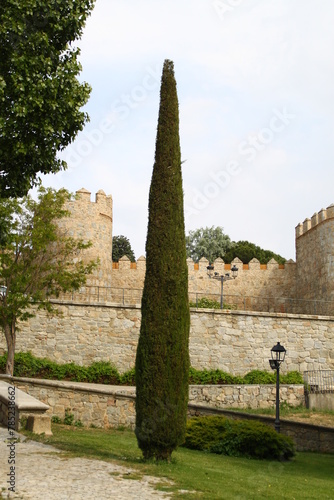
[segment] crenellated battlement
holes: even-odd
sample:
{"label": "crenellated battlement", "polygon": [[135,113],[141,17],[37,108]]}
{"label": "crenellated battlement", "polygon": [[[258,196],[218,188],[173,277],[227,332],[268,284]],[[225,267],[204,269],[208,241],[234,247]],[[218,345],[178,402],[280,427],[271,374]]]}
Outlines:
{"label": "crenellated battlement", "polygon": [[296,279],[298,298],[305,300],[316,300],[334,301],[334,268],[333,264],[334,258],[334,204],[332,204],[325,209],[322,209],[296,227],[296,251],[297,273]]}
{"label": "crenellated battlement", "polygon": [[[238,269],[238,278],[224,281],[224,294],[248,296],[285,297],[307,300],[334,300],[334,230],[334,203],[316,213],[311,218],[307,218],[296,227],[296,262],[291,260],[280,266],[274,259],[263,265],[255,258],[245,265],[238,257],[229,265],[221,259],[216,259],[213,265],[218,277],[230,272],[231,265],[236,265]],[[112,262],[112,239],[113,205],[112,196],[107,196],[102,189],[95,194],[95,202],[91,202],[91,193],[84,188],[76,191],[76,199],[67,204],[72,216],[63,222],[71,235],[92,241],[93,245],[88,252],[90,258],[100,258],[100,268],[88,279],[88,284],[116,288],[143,289],[146,269],[146,259],[142,255],[134,264],[124,255],[117,264]],[[220,284],[218,279],[210,279],[207,271],[208,259],[203,258],[197,263],[187,258],[189,285],[189,293],[220,294]]]}
{"label": "crenellated battlement", "polygon": [[76,199],[71,203],[75,203],[77,207],[86,206],[86,204],[93,204],[92,206],[101,211],[102,209],[105,213],[103,214],[112,218],[113,200],[111,195],[106,195],[102,189],[98,191],[95,195],[95,202],[91,202],[91,192],[85,189],[86,188],[82,188],[76,192]]}
{"label": "crenellated battlement", "polygon": [[296,227],[296,239],[308,232],[309,230],[313,229],[320,224],[327,220],[334,219],[334,204],[330,204],[326,209],[321,209],[318,213],[314,213],[311,218],[306,218],[303,223],[299,223]]}
{"label": "crenellated battlement", "polygon": [[[258,260],[254,258],[247,264],[243,264],[241,260],[236,258],[229,265],[219,258],[214,261],[214,271],[220,275],[224,275],[230,272],[231,266],[235,265],[238,269],[238,278],[224,282],[224,288],[227,294],[242,296],[267,296],[284,297],[291,296],[294,292],[296,268],[296,263],[291,260],[285,263],[285,265],[279,265],[273,258],[266,264],[261,264]],[[144,282],[146,267],[146,260],[143,255],[135,262],[131,262],[127,256],[123,256],[119,261],[113,264],[112,279],[111,286],[117,288],[125,288],[142,289]],[[190,258],[187,259],[188,271],[189,293],[197,293],[218,295],[220,292],[220,283],[215,279],[209,279],[207,267],[209,264],[209,260],[203,257],[197,264]]]}
{"label": "crenellated battlement", "polygon": [[[251,270],[261,270],[261,271],[277,269],[284,270],[288,266],[295,263],[292,259],[283,264],[279,264],[275,259],[271,259],[267,264],[261,264],[258,259],[254,258],[247,264],[244,264],[239,258],[235,258],[231,263],[225,263],[223,259],[218,258],[213,262],[214,270],[218,272],[230,271],[232,266],[235,264],[239,272]],[[141,256],[137,261],[131,262],[127,256],[123,256],[118,262],[113,262],[113,270],[146,270],[146,260],[145,256]],[[204,257],[196,263],[190,258],[187,259],[188,271],[202,271],[207,272],[207,267],[209,264],[209,260]]]}
{"label": "crenellated battlement", "polygon": [[93,285],[110,286],[112,266],[111,256],[112,248],[112,226],[113,204],[112,196],[107,196],[103,190],[99,190],[95,195],[95,202],[91,202],[91,192],[83,188],[76,192],[76,196],[74,200],[67,203],[67,208],[70,213],[70,217],[62,220],[61,224],[71,236],[92,242],[92,247],[85,251],[86,259],[99,259],[100,263],[98,268],[88,280],[88,284]]}

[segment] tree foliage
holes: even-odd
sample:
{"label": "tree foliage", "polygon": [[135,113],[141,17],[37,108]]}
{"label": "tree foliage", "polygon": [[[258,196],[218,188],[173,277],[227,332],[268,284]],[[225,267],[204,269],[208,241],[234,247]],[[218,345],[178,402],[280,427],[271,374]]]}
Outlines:
{"label": "tree foliage", "polygon": [[66,167],[66,162],[57,157],[57,153],[65,149],[83,127],[89,116],[79,109],[88,101],[90,90],[88,83],[80,83],[77,78],[81,70],[78,58],[80,51],[74,44],[81,36],[87,18],[92,10],[95,0],[54,0],[46,2],[41,0],[1,0],[0,7],[0,197],[26,195],[29,189],[38,183],[38,173],[54,173]]}
{"label": "tree foliage", "polygon": [[229,236],[223,233],[223,227],[216,227],[212,226],[211,228],[207,227],[194,230],[189,232],[186,238],[187,257],[192,258],[196,263],[203,257],[207,258],[212,264],[216,258],[222,258],[225,263],[231,263],[237,256],[243,263],[247,263],[254,258],[258,259],[260,263],[265,264],[273,258],[280,264],[284,264],[287,259],[269,250],[265,250],[253,243],[244,240],[232,242]]}
{"label": "tree foliage", "polygon": [[224,258],[225,254],[231,247],[231,241],[229,236],[224,234],[223,229],[221,226],[216,227],[210,227],[200,228],[189,232],[186,238],[187,257],[193,259],[196,263],[203,257],[207,258],[211,264],[216,258]]}
{"label": "tree foliage", "polygon": [[269,250],[265,250],[258,246],[250,242],[241,240],[237,242],[232,242],[230,249],[226,253],[224,259],[225,262],[228,263],[232,262],[234,258],[238,257],[243,263],[248,263],[254,258],[258,259],[261,264],[265,264],[269,262],[272,258],[276,260],[279,264],[285,264],[286,259],[279,255]]}
{"label": "tree foliage", "polygon": [[120,236],[114,236],[112,239],[112,261],[114,262],[118,262],[121,257],[126,256],[130,259],[131,262],[135,262],[135,256],[131,246],[131,244],[128,238],[122,235],[118,235]]}
{"label": "tree foliage", "polygon": [[160,104],[156,144],[155,159],[149,197],[149,218],[146,245],[146,257],[147,263],[142,302],[142,319],[136,361],[136,434],[139,446],[143,452],[144,458],[154,457],[158,460],[169,460],[173,450],[184,441],[187,413],[189,365],[189,331],[190,319],[188,297],[188,275],[186,255],[180,145],[179,140],[179,125],[178,102],[173,63],[166,59],[163,68],[160,96]]}
{"label": "tree foliage", "polygon": [[5,292],[0,295],[0,324],[5,334],[8,351],[6,372],[12,376],[13,372],[17,325],[18,319],[23,321],[35,315],[36,308],[31,307],[35,305],[39,309],[45,309],[50,312],[56,312],[50,298],[57,297],[60,293],[77,289],[85,283],[86,277],[96,266],[98,262],[86,261],[84,252],[91,244],[80,239],[74,239],[66,234],[66,230],[59,227],[58,221],[69,215],[64,204],[72,198],[70,194],[66,189],[57,190],[40,188],[37,202],[28,196],[20,200],[16,199],[0,199],[0,213],[2,217],[2,222],[6,220],[6,232],[2,233],[0,255],[0,284],[6,287]]}

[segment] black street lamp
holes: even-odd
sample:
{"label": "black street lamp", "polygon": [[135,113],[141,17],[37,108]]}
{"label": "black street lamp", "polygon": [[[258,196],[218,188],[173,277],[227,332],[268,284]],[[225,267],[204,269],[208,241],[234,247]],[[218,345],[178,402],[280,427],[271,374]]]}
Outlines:
{"label": "black street lamp", "polygon": [[220,308],[221,309],[223,309],[223,285],[225,281],[231,280],[236,278],[238,274],[238,269],[234,264],[231,269],[232,276],[230,276],[230,273],[226,273],[223,275],[219,275],[219,273],[215,271],[213,275],[214,266],[210,264],[207,268],[207,273],[209,277],[218,280],[220,280],[221,284]]}
{"label": "black street lamp", "polygon": [[286,349],[278,342],[271,350],[271,359],[269,359],[270,366],[272,369],[277,371],[276,378],[276,412],[275,425],[275,429],[279,434],[280,430],[279,407],[279,372],[281,363],[285,360]]}

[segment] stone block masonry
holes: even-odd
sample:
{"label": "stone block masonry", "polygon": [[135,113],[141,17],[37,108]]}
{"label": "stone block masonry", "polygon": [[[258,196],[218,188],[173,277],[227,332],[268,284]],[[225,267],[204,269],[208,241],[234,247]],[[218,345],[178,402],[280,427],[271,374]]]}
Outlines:
{"label": "stone block masonry", "polygon": [[[192,385],[189,389],[189,404],[198,405],[206,405],[212,407],[223,409],[245,409],[274,408],[276,399],[276,385],[270,385],[246,384],[248,385]],[[304,385],[288,385],[280,384],[280,403],[284,402],[293,407],[296,407],[305,404]]]}
{"label": "stone block masonry", "polygon": [[[6,375],[2,375],[0,382],[0,423],[13,430],[19,430],[22,423],[22,419],[29,419],[30,417],[31,422],[36,421],[43,422],[44,433],[51,434],[50,418],[46,414],[50,407],[30,395],[29,396],[29,391],[22,391],[17,387],[9,383],[11,379]],[[35,426],[35,432],[39,433],[37,428]]]}
{"label": "stone block masonry", "polygon": [[[238,279],[224,282],[224,292],[229,296],[286,299],[328,301],[326,312],[334,313],[334,276],[334,205],[330,205],[327,209],[323,209],[296,227],[296,261],[287,261],[284,266],[280,265],[273,259],[263,266],[256,258],[244,264],[237,258],[233,262],[239,269]],[[76,201],[67,203],[71,216],[59,222],[71,235],[92,241],[93,245],[87,252],[87,257],[100,259],[100,265],[88,279],[87,284],[91,286],[133,289],[142,289],[146,270],[146,260],[142,255],[136,263],[131,263],[127,257],[122,257],[118,263],[112,263],[112,236],[113,216],[112,197],[107,195],[100,189],[96,194],[96,200],[93,204],[90,199],[91,192],[83,188],[76,192],[77,197]],[[189,294],[220,295],[220,285],[218,281],[209,279],[207,275],[208,260],[202,258],[197,264],[188,258]],[[230,265],[224,263],[221,258],[214,262],[215,272],[223,274],[229,271]],[[253,310],[263,310],[263,304],[253,308]],[[301,312],[310,312],[307,308]]]}
{"label": "stone block masonry", "polygon": [[[236,265],[238,269],[238,278],[224,283],[224,293],[233,296],[295,298],[296,263],[290,260],[284,265],[280,265],[273,259],[264,266],[254,257],[248,264],[244,264],[237,258],[231,263]],[[123,256],[118,263],[113,264],[111,287],[116,288],[139,289],[143,288],[146,268],[146,260],[143,255],[135,263],[131,263],[127,256]],[[220,290],[220,282],[209,278],[207,274],[207,268],[209,261],[203,257],[197,265],[192,259],[187,259],[188,267],[189,289],[190,297],[195,300],[195,293],[214,296],[219,300]],[[230,272],[231,264],[225,264],[222,259],[216,259],[214,263],[215,272],[222,274]]]}
{"label": "stone block masonry", "polygon": [[[56,416],[63,420],[67,409],[73,416],[75,420],[79,420],[86,426],[93,425],[106,428],[124,426],[134,428],[135,424],[135,387],[119,386],[58,381],[12,377],[12,383],[29,397],[34,397],[49,407],[47,414],[51,416]],[[227,409],[267,408],[275,406],[275,385],[213,385],[197,386],[189,387],[189,403],[193,405],[207,405],[214,408]],[[293,406],[299,406],[305,403],[304,390],[303,385],[281,385],[281,402],[285,402]],[[9,379],[0,375],[0,383],[2,378]]]}
{"label": "stone block masonry", "polygon": [[92,248],[85,250],[85,259],[99,259],[99,266],[88,279],[87,284],[99,286],[110,286],[112,266],[112,219],[113,201],[111,195],[107,196],[102,189],[95,194],[95,202],[91,202],[91,193],[87,190],[83,188],[76,192],[76,200],[67,203],[66,208],[70,212],[70,216],[63,219],[59,222],[60,227],[65,230],[71,236],[75,238],[82,238],[85,242],[92,241]]}
{"label": "stone block masonry", "polygon": [[[269,370],[270,349],[279,341],[287,350],[286,360],[282,366],[282,373],[293,370],[301,371],[323,369],[334,370],[334,317],[322,317],[276,313],[263,313],[220,310],[191,309],[190,354],[191,365],[197,369],[220,369],[234,375],[242,375],[254,369]],[[122,373],[134,367],[141,320],[141,311],[139,306],[113,306],[93,304],[76,304],[57,301],[61,314],[52,318],[42,311],[38,312],[38,316],[20,324],[20,330],[17,336],[16,352],[24,352],[31,351],[34,356],[48,358],[59,363],[73,362],[87,366],[96,361],[110,361]],[[0,353],[6,352],[5,338],[0,336]]]}
{"label": "stone block masonry", "polygon": [[330,301],[334,301],[334,205],[330,205],[327,209],[323,209],[313,215],[312,218],[308,218],[296,227],[296,258],[298,263],[297,270],[297,297],[303,299],[320,299]]}

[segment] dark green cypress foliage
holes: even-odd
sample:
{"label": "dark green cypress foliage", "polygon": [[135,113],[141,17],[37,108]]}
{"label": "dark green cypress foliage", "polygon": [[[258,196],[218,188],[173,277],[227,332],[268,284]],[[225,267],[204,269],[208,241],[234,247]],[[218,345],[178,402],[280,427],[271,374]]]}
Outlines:
{"label": "dark green cypress foliage", "polygon": [[158,460],[169,460],[172,452],[176,447],[184,442],[188,399],[189,355],[189,329],[190,321],[188,297],[188,274],[186,254],[180,146],[178,102],[173,63],[165,59],[163,70],[160,94],[160,104],[156,144],[155,159],[149,197],[149,218],[146,245],[146,271],[142,301],[142,320],[136,360],[136,434],[139,446],[145,458],[154,457]]}

